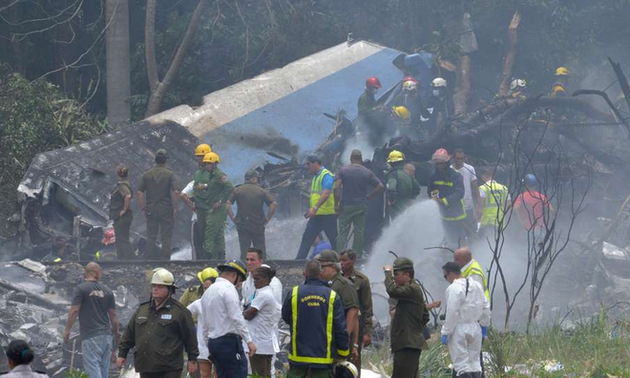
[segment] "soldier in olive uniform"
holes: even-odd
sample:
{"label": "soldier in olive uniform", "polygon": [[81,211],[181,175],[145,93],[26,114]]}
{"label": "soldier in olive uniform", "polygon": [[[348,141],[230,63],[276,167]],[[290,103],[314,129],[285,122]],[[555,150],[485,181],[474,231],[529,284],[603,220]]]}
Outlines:
{"label": "soldier in olive uniform", "polygon": [[227,216],[227,207],[226,203],[234,189],[234,187],[228,178],[218,167],[220,160],[219,155],[214,152],[210,152],[204,156],[202,163],[204,169],[196,172],[194,177],[195,205],[197,209],[197,214],[199,219],[205,218],[204,249],[210,259],[225,259],[225,240],[224,236],[225,224]]}
{"label": "soldier in olive uniform", "polygon": [[422,289],[414,277],[414,269],[412,260],[401,256],[395,260],[393,267],[389,266],[384,266],[386,290],[390,298],[397,301],[394,316],[391,323],[391,350],[394,356],[394,364],[392,378],[417,378],[421,350],[426,347],[426,342],[423,334],[424,328],[430,319],[428,311],[425,306]]}
{"label": "soldier in olive uniform", "polygon": [[172,297],[176,288],[173,275],[165,269],[161,269],[154,272],[151,280],[152,288],[150,301],[141,304],[130,320],[119,345],[116,364],[119,369],[124,365],[130,349],[135,348],[134,357],[134,365],[141,378],[179,378],[182,372],[183,364],[182,356],[185,349],[188,357],[187,370],[192,376],[198,370],[197,359],[199,353],[195,327],[192,315],[187,309]]}
{"label": "soldier in olive uniform", "polygon": [[116,186],[111,195],[110,206],[110,219],[114,221],[114,228],[116,239],[116,248],[118,260],[131,260],[133,257],[133,249],[130,240],[130,229],[133,219],[133,215],[131,210],[132,190],[131,185],[128,179],[128,168],[120,165],[116,169],[116,174],[119,181]]}
{"label": "soldier in olive uniform", "polygon": [[[260,249],[263,253],[263,257],[266,252],[265,233],[265,227],[271,220],[277,208],[277,203],[269,191],[258,185],[258,173],[254,170],[248,170],[245,175],[245,183],[236,187],[227,202],[227,209],[230,219],[236,224],[241,252],[241,259],[245,260],[249,247]],[[231,204],[236,203],[238,207],[238,212],[236,216],[232,213]],[[264,212],[264,204],[270,207],[267,216]]]}
{"label": "soldier in olive uniform", "polygon": [[330,250],[325,250],[320,253],[317,258],[321,264],[322,270],[321,274],[323,280],[327,282],[328,286],[340,296],[344,309],[348,334],[350,338],[351,352],[349,357],[353,361],[357,361],[359,354],[359,326],[358,317],[360,305],[357,291],[353,283],[341,274],[341,264],[337,252]]}
{"label": "soldier in olive uniform", "polygon": [[[156,166],[145,172],[141,179],[137,194],[138,205],[145,214],[147,221],[146,227],[147,231],[147,255],[149,259],[169,260],[171,252],[171,243],[179,195],[176,178],[172,170],[166,167],[168,156],[166,149],[159,149],[156,153],[155,160]],[[155,252],[157,235],[160,231],[162,246],[161,252],[158,256]],[[144,195],[146,191],[146,207]]]}
{"label": "soldier in olive uniform", "polygon": [[355,270],[355,266],[357,255],[355,251],[351,249],[347,249],[340,253],[340,260],[342,267],[344,277],[351,281],[354,285],[357,291],[360,306],[359,325],[358,351],[359,355],[355,363],[358,370],[361,371],[361,354],[362,348],[371,345],[372,341],[373,317],[372,292],[369,278],[364,274]]}
{"label": "soldier in olive uniform", "polygon": [[392,220],[406,210],[410,206],[411,200],[417,197],[420,193],[420,187],[416,179],[408,174],[404,168],[405,162],[404,154],[400,151],[394,150],[389,155],[387,161],[391,166],[391,170],[386,174],[387,190],[387,195],[390,212],[390,216]]}

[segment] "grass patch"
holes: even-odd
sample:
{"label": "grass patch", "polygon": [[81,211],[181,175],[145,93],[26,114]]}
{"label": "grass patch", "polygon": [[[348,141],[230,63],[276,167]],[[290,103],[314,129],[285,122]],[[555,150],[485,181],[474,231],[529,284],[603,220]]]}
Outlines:
{"label": "grass patch", "polygon": [[[542,329],[534,329],[530,335],[515,332],[505,333],[490,330],[489,338],[484,342],[483,349],[489,356],[490,363],[486,363],[486,377],[504,377],[523,378],[527,377],[550,378],[630,378],[630,322],[624,321],[610,322],[606,314],[602,313],[596,317],[579,321],[570,330],[564,329],[558,324]],[[427,349],[421,353],[419,377],[444,378],[452,377],[449,369],[450,361],[447,347],[440,344],[439,335],[433,335]],[[377,347],[366,348],[362,354],[363,368],[391,376],[393,363],[387,339]]]}

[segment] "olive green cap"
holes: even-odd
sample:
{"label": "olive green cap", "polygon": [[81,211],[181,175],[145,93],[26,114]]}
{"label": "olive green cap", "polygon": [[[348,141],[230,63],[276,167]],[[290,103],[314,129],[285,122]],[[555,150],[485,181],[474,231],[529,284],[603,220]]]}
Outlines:
{"label": "olive green cap", "polygon": [[408,269],[414,269],[414,265],[412,260],[408,258],[404,257],[398,257],[394,262],[393,266],[393,270]]}
{"label": "olive green cap", "polygon": [[168,158],[168,154],[166,149],[158,149],[156,153],[156,155],[163,155],[163,156]]}
{"label": "olive green cap", "polygon": [[256,178],[260,177],[259,176],[258,172],[255,170],[251,169],[246,172],[244,177],[246,181],[247,181],[255,177]]}
{"label": "olive green cap", "polygon": [[327,249],[322,251],[318,257],[318,260],[323,263],[324,262],[337,263],[340,261],[337,252]]}

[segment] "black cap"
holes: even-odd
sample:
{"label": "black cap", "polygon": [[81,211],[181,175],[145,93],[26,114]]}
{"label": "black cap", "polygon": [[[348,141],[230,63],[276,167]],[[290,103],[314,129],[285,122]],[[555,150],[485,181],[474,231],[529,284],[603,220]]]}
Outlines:
{"label": "black cap", "polygon": [[315,154],[308,156],[306,161],[308,162],[306,163],[312,163],[316,162],[321,164],[321,158],[317,155],[313,155]]}

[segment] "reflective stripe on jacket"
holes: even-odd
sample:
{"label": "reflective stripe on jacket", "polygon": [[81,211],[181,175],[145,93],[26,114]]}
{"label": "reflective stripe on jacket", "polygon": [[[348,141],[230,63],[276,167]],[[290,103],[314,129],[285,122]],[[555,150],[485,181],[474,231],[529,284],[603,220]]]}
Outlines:
{"label": "reflective stripe on jacket", "polygon": [[[323,192],[322,183],[324,176],[328,174],[334,179],[334,175],[330,171],[325,168],[322,168],[320,173],[314,177],[313,177],[312,181],[310,199],[310,208],[313,208],[317,203],[321,197]],[[328,198],[321,206],[318,210],[316,215],[328,215],[335,214],[334,195],[332,189]]]}
{"label": "reflective stripe on jacket", "polygon": [[507,202],[507,200],[509,193],[507,187],[494,181],[490,181],[481,186],[479,189],[485,193],[485,202],[480,223],[481,223],[481,226],[498,226],[500,220],[503,220],[503,216]]}
{"label": "reflective stripe on jacket", "polygon": [[478,275],[482,278],[483,284],[484,294],[490,302],[490,297],[486,278],[482,268],[480,264],[474,259],[473,259],[468,267],[463,272],[462,270],[462,275],[464,278],[468,278],[474,275]]}
{"label": "reflective stripe on jacket", "polygon": [[294,287],[290,296],[285,299],[282,310],[283,320],[289,324],[291,331],[291,346],[289,356],[290,364],[305,366],[327,366],[333,363],[336,356],[344,357],[349,355],[349,343],[342,303],[335,292],[326,286],[325,281],[308,279],[306,284]]}
{"label": "reflective stripe on jacket", "polygon": [[440,200],[440,207],[442,219],[449,221],[458,221],[466,218],[465,204],[464,197],[465,192],[462,175],[451,168],[449,168],[443,172],[436,170],[430,180],[427,194],[431,197],[433,193],[437,194]]}

